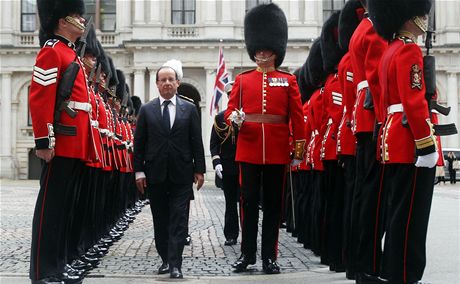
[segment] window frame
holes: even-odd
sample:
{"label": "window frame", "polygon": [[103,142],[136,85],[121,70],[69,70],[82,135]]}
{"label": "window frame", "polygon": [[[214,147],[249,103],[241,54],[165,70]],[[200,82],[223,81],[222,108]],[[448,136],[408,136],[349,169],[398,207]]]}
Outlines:
{"label": "window frame", "polygon": [[[337,2],[339,1],[335,0],[322,0],[322,5],[323,5],[322,9],[323,17],[323,24],[335,11],[339,11],[342,9],[346,2],[346,0],[338,0],[343,2],[342,3],[340,7],[335,7]],[[323,4],[327,2],[330,2],[330,9],[325,9],[324,7],[326,6]]]}
{"label": "window frame", "polygon": [[[21,28],[21,32],[26,33],[35,32],[38,28],[38,19],[37,14],[38,16],[36,1],[29,1],[33,6],[34,4],[34,11],[32,12],[24,12],[24,3],[28,0],[21,0],[21,8],[20,6],[21,14],[21,24],[20,22]],[[24,16],[33,16],[34,18],[34,24],[35,28],[32,30],[25,30],[24,27]]]}
{"label": "window frame", "polygon": [[[196,23],[196,0],[193,0],[193,10],[186,10],[185,7],[185,2],[191,0],[171,0],[171,7],[170,5],[171,11],[171,24],[174,25],[195,25]],[[191,23],[185,23],[186,16],[185,18],[185,16],[187,12],[193,12],[193,22]],[[172,7],[174,7],[173,2],[175,1],[180,1],[182,5],[181,4],[182,9],[178,10],[176,10]],[[175,23],[174,20],[174,13],[178,13],[179,11],[180,15],[180,23]]]}
{"label": "window frame", "polygon": [[[115,11],[113,12],[105,13],[102,11],[102,1],[104,0],[93,0],[94,2],[94,13],[88,13],[88,8],[87,10],[86,8],[87,12],[85,15],[91,15],[93,16],[93,20],[94,26],[96,30],[100,30],[102,32],[106,32],[110,33],[111,32],[115,32],[117,27],[116,26],[116,9],[117,1],[115,0],[111,0],[115,5]],[[102,27],[102,21],[103,15],[114,15],[115,17],[115,24],[113,29],[106,29]],[[91,0],[83,0],[85,5],[89,6],[87,2]]]}

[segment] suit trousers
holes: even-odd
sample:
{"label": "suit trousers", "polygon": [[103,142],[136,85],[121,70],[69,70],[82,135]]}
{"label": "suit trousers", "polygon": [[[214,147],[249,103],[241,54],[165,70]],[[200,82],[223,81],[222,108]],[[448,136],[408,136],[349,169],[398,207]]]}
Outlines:
{"label": "suit trousers", "polygon": [[225,200],[225,212],[224,231],[224,235],[226,239],[237,239],[239,234],[238,208],[238,202],[240,194],[238,175],[226,174],[224,171],[222,181]]}
{"label": "suit trousers", "polygon": [[260,193],[262,189],[263,205],[262,238],[262,260],[269,259],[276,260],[277,256],[279,229],[281,218],[283,193],[285,181],[286,165],[263,165],[251,164],[242,162],[240,165],[241,173],[241,195],[242,237],[241,251],[244,255],[252,255],[256,253],[257,249],[257,238],[259,214],[259,207]]}
{"label": "suit trousers", "polygon": [[422,279],[426,263],[426,238],[434,186],[435,168],[417,168],[412,164],[388,164],[384,166],[384,199],[381,204],[382,212],[379,222],[383,225],[385,232],[385,239],[381,275],[393,284],[414,283]]}
{"label": "suit trousers", "polygon": [[150,200],[150,204],[153,220],[155,243],[158,252],[163,262],[168,262],[171,268],[174,267],[181,268],[182,262],[182,255],[188,230],[187,213],[187,207],[193,192],[192,184],[175,184],[168,180],[158,184],[148,184],[147,193]]}
{"label": "suit trousers", "polygon": [[80,178],[82,174],[84,163],[78,159],[59,157],[54,157],[49,163],[45,163],[42,169],[40,181],[40,187],[35,208],[32,226],[32,240],[30,262],[30,279],[37,280],[48,277],[55,276],[63,272],[65,264],[68,262],[67,255],[67,248],[71,230],[76,198],[78,194]]}

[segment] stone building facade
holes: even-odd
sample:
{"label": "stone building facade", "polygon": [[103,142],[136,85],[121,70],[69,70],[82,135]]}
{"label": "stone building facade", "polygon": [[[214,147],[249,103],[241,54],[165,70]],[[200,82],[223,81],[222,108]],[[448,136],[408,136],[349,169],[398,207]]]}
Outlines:
{"label": "stone building facade", "polygon": [[[213,119],[210,113],[219,50],[222,46],[227,69],[232,79],[239,72],[255,66],[246,53],[243,37],[243,22],[246,11],[258,3],[267,2],[271,0],[85,0],[88,14],[94,18],[99,39],[117,67],[125,72],[132,94],[140,97],[143,103],[159,95],[155,85],[155,71],[168,59],[175,58],[182,61],[184,70],[181,92],[198,102],[201,112],[204,145],[208,161],[208,170],[212,171],[209,154],[209,140]],[[28,107],[28,93],[32,69],[38,49],[38,19],[35,0],[1,0],[0,36],[0,84],[1,96],[0,149],[1,177],[18,179],[37,178],[39,163],[33,152],[34,142]],[[441,118],[442,123],[455,122],[460,125],[458,113],[460,93],[460,23],[457,18],[460,13],[460,1],[436,1],[435,2],[435,18],[436,38],[433,51],[437,59],[437,84],[440,104],[452,106],[450,116]],[[304,63],[313,39],[319,36],[323,22],[333,10],[340,10],[345,0],[272,0],[286,12],[289,28],[289,38],[286,56],[282,66],[286,70],[292,72]],[[443,139],[445,147],[460,147],[460,140],[458,135]],[[221,103],[224,109],[228,100],[224,97]]]}

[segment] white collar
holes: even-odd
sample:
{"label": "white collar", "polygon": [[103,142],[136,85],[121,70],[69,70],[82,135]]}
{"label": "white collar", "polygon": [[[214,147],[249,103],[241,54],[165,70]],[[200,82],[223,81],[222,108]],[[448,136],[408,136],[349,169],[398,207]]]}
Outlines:
{"label": "white collar", "polygon": [[[170,100],[172,105],[174,105],[175,107],[176,103],[176,95],[174,95]],[[160,95],[159,97],[160,101],[160,106],[162,106],[164,101],[165,101],[167,100]]]}

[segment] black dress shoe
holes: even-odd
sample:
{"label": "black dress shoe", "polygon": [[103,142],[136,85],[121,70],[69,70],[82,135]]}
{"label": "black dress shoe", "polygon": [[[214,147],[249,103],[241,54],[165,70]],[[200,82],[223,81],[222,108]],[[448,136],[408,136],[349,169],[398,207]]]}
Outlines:
{"label": "black dress shoe", "polygon": [[188,235],[187,236],[185,239],[185,243],[184,244],[188,246],[189,244],[190,246],[191,241],[191,237],[192,236]]}
{"label": "black dress shoe", "polygon": [[58,277],[48,277],[38,280],[31,280],[31,283],[34,284],[64,284],[64,282]]}
{"label": "black dress shoe", "polygon": [[179,279],[183,278],[183,275],[180,269],[175,267],[173,267],[170,272],[170,278]]}
{"label": "black dress shoe", "polygon": [[224,243],[225,246],[231,246],[237,244],[237,240],[235,239],[229,238],[231,239],[227,239]]}
{"label": "black dress shoe", "polygon": [[263,260],[263,269],[266,274],[279,274],[280,272],[280,268],[276,261],[271,259],[265,259],[267,260]]}
{"label": "black dress shoe", "polygon": [[381,278],[375,275],[373,275],[366,273],[357,273],[356,276],[356,283],[359,284],[387,284],[389,283],[388,280]]}
{"label": "black dress shoe", "polygon": [[79,270],[85,270],[87,271],[92,269],[93,268],[91,264],[83,261],[79,259],[75,259],[77,260],[73,260],[71,264],[70,264],[72,268]]}
{"label": "black dress shoe", "polygon": [[158,274],[165,274],[169,272],[169,264],[167,262],[163,262],[159,268],[158,270]]}
{"label": "black dress shoe", "polygon": [[84,278],[84,277],[80,275],[76,275],[72,273],[63,272],[62,275],[61,280],[66,284],[81,284]]}
{"label": "black dress shoe", "polygon": [[235,270],[235,272],[240,272],[245,271],[248,265],[251,265],[256,263],[256,258],[255,254],[249,255],[242,254],[240,257],[232,266]]}

